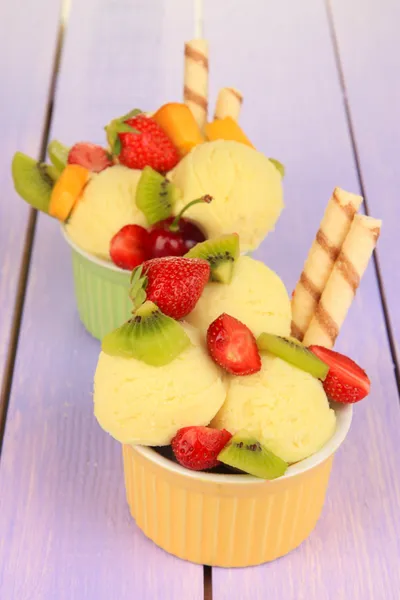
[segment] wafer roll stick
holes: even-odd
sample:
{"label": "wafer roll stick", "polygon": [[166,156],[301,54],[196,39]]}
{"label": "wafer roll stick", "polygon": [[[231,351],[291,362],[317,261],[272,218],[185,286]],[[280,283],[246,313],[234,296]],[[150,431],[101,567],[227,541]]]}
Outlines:
{"label": "wafer roll stick", "polygon": [[334,263],[338,256],[342,245],[350,229],[352,221],[362,202],[362,197],[345,191],[336,187],[328,204],[315,239],[312,245],[299,280],[296,286],[292,299],[292,336],[302,341],[313,316],[322,293],[333,268]]}
{"label": "wafer roll stick", "polygon": [[239,116],[243,100],[243,96],[237,89],[233,88],[222,88],[219,92],[217,100],[215,112],[214,119],[222,119],[226,117],[231,117],[233,120],[238,121]]}
{"label": "wafer roll stick", "polygon": [[202,39],[189,40],[185,45],[184,93],[184,102],[188,105],[194,116],[201,130],[202,130],[207,120],[208,104],[208,72],[209,68],[208,61],[208,44],[206,40]]}
{"label": "wafer roll stick", "polygon": [[304,345],[317,344],[329,348],[333,347],[340,330],[375,247],[380,233],[381,221],[364,215],[356,215],[337,259],[305,336],[304,337]]}

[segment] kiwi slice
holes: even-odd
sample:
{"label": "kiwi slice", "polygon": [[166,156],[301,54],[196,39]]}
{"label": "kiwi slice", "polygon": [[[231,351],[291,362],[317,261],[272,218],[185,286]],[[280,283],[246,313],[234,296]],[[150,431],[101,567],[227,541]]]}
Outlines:
{"label": "kiwi slice", "polygon": [[307,348],[297,341],[295,342],[290,339],[266,333],[261,333],[257,340],[257,345],[260,351],[266,351],[278,357],[321,380],[325,380],[329,370],[329,366]]}
{"label": "kiwi slice", "polygon": [[150,166],[146,166],[143,170],[136,189],[136,205],[144,214],[147,220],[148,225],[152,225],[171,216],[173,206],[177,196],[177,187],[166,178],[151,168]]}
{"label": "kiwi slice", "polygon": [[70,149],[58,141],[53,139],[48,146],[48,153],[50,160],[52,163],[60,173],[63,171],[67,164],[69,151]]}
{"label": "kiwi slice", "polygon": [[213,239],[202,242],[193,247],[185,256],[189,258],[202,258],[209,262],[211,270],[211,280],[224,283],[229,283],[232,279],[234,268],[234,264],[240,254],[239,237],[237,234],[227,234]]}
{"label": "kiwi slice", "polygon": [[154,303],[146,301],[135,313],[131,319],[119,328],[106,335],[102,341],[102,349],[106,354],[128,358],[134,358],[153,366],[162,366],[171,362],[184,350],[189,346],[190,340],[181,324],[162,313]]}
{"label": "kiwi slice", "polygon": [[53,166],[38,162],[32,158],[20,152],[16,152],[12,161],[12,175],[15,189],[20,196],[34,208],[47,213],[49,208],[51,193],[58,175],[58,171]]}
{"label": "kiwi slice", "polygon": [[269,450],[255,437],[248,432],[243,430],[235,434],[218,455],[218,460],[227,465],[233,468],[258,477],[269,480],[282,476],[286,471],[288,464]]}
{"label": "kiwi slice", "polygon": [[284,178],[285,174],[285,169],[284,165],[277,160],[273,158],[269,158],[269,161],[274,165],[281,175],[282,178]]}

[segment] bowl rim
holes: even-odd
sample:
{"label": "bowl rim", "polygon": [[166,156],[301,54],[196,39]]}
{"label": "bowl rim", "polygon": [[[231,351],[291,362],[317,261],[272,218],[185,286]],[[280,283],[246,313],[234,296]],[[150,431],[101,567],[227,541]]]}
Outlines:
{"label": "bowl rim", "polygon": [[[119,273],[126,275],[130,275],[131,271],[126,270],[114,265],[111,261],[107,261],[85,251],[81,248],[72,240],[67,231],[65,223],[61,223],[60,227],[62,235],[68,244],[74,251],[78,253],[86,259],[100,267]],[[253,251],[241,252],[242,256],[254,252]]]}
{"label": "bowl rim", "polygon": [[72,240],[67,231],[65,224],[61,224],[60,228],[63,236],[66,241],[71,248],[85,258],[96,265],[109,270],[130,276],[131,271],[126,270],[114,265],[111,261],[107,261],[85,251],[81,248]]}
{"label": "bowl rim", "polygon": [[[342,404],[332,403],[332,407],[335,411],[336,417],[336,428],[334,434],[322,448],[317,452],[309,457],[289,466],[284,476],[267,482],[270,484],[278,483],[309,471],[323,462],[334,454],[342,444],[346,437],[350,428],[353,412],[353,406],[350,404]],[[156,450],[147,446],[135,445],[133,447],[136,452],[154,464],[171,472],[199,482],[235,485],[250,485],[248,484],[260,485],[265,484],[266,480],[244,474],[217,474],[206,472],[196,471],[192,471],[182,466],[159,454]]]}

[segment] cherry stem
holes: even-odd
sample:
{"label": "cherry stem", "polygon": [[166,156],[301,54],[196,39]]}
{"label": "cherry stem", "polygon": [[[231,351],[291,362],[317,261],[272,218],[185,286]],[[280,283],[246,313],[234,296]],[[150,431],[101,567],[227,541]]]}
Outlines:
{"label": "cherry stem", "polygon": [[207,194],[203,196],[188,203],[178,214],[170,225],[168,229],[172,232],[179,232],[179,224],[180,220],[187,209],[196,204],[203,203],[210,203],[213,198]]}

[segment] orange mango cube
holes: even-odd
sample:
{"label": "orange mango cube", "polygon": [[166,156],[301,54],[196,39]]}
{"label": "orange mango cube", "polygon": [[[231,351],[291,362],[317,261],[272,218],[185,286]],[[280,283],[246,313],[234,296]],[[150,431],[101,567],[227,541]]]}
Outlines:
{"label": "orange mango cube", "polygon": [[195,146],[204,142],[204,137],[189,107],[185,104],[179,103],[169,103],[162,106],[152,117],[164,131],[178,150],[181,156],[185,156]]}
{"label": "orange mango cube", "polygon": [[80,196],[89,178],[90,174],[89,170],[79,165],[73,164],[68,164],[62,172],[53,189],[51,195],[49,209],[49,214],[64,222],[68,217]]}
{"label": "orange mango cube", "polygon": [[210,123],[207,123],[205,127],[205,132],[208,140],[213,141],[221,139],[224,140],[236,141],[247,145],[251,147],[254,147],[236,121],[235,121],[230,117],[226,117],[222,119],[217,119]]}

